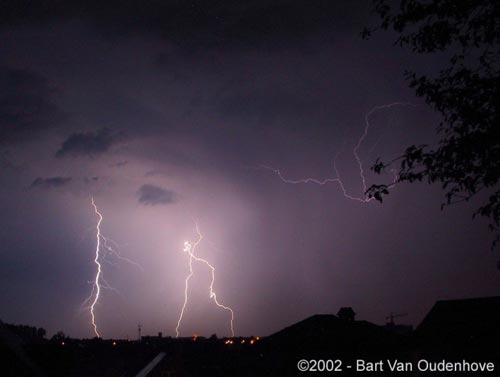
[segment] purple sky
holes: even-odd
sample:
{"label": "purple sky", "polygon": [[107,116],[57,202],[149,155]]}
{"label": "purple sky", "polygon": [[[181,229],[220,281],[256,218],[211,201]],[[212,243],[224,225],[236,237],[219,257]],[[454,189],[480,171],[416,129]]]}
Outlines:
{"label": "purple sky", "polygon": [[[436,300],[497,294],[500,281],[495,254],[490,251],[491,238],[483,221],[470,219],[477,202],[440,210],[444,195],[439,187],[420,184],[397,186],[383,203],[358,203],[345,198],[336,182],[325,186],[284,184],[273,172],[258,167],[270,164],[290,179],[335,177],[332,161],[338,153],[337,166],[349,194],[363,196],[362,184],[352,150],[363,132],[365,114],[375,106],[398,101],[418,104],[376,112],[371,118],[371,129],[359,150],[370,183],[388,182],[390,176],[374,176],[368,169],[377,157],[393,158],[411,143],[435,142],[434,129],[440,118],[412,93],[402,75],[405,69],[436,73],[443,57],[422,58],[393,45],[394,34],[378,34],[366,42],[358,35],[363,26],[373,24],[369,2],[276,1],[272,7],[262,0],[245,3],[216,1],[212,3],[160,1],[142,7],[139,2],[78,2],[52,7],[8,0],[0,20],[0,209],[0,317],[3,321],[43,326],[51,333],[59,330],[76,337],[93,337],[88,310],[79,307],[90,293],[96,267],[94,263],[96,218],[91,203],[92,195],[104,217],[101,231],[119,244],[122,255],[143,265],[144,271],[115,258],[103,266],[105,278],[117,291],[104,290],[95,311],[103,337],[135,337],[138,321],[143,324],[143,333],[173,335],[184,296],[184,280],[188,272],[188,256],[182,252],[184,240],[196,241],[195,218],[204,237],[196,252],[217,267],[215,288],[219,301],[234,308],[237,335],[266,335],[315,313],[336,313],[341,306],[353,306],[358,318],[382,324],[391,311],[409,313],[404,322],[418,324]],[[181,334],[229,335],[229,313],[217,308],[207,295],[211,271],[196,264]]]}

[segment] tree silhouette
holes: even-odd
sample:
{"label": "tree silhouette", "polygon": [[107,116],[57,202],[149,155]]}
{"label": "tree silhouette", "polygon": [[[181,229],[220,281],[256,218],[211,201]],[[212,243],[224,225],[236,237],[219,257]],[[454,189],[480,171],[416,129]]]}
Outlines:
{"label": "tree silhouette", "polygon": [[46,335],[46,330],[43,328],[37,328],[36,333],[37,335],[36,336],[41,339],[44,339]]}
{"label": "tree silhouette", "polygon": [[354,321],[355,317],[356,314],[352,308],[353,307],[343,307],[341,308],[340,308],[337,314],[338,318],[342,320],[349,321]]}
{"label": "tree silhouette", "polygon": [[59,331],[53,335],[51,339],[51,342],[60,343],[66,340],[67,338],[67,337],[63,331]]}
{"label": "tree silhouette", "polygon": [[[375,29],[365,29],[361,35],[367,39],[373,31],[394,29],[399,35],[396,44],[420,54],[442,52],[450,59],[434,78],[411,71],[404,72],[410,87],[444,118],[437,128],[439,140],[437,146],[415,145],[408,147],[400,157],[390,162],[376,161],[372,170],[380,174],[387,166],[400,162],[398,182],[426,181],[430,183],[440,183],[446,192],[443,206],[468,201],[479,194],[483,202],[472,216],[480,215],[489,218],[489,228],[495,235],[492,248],[500,241],[500,73],[500,2],[496,0],[401,0],[397,8],[394,2],[386,0],[373,0],[374,9],[380,18],[380,26]],[[389,191],[387,185],[372,185],[367,191],[368,195],[380,201]]]}

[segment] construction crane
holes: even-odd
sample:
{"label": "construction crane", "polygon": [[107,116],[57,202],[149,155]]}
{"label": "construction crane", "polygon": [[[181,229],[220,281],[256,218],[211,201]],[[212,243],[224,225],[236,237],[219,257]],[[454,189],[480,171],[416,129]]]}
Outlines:
{"label": "construction crane", "polygon": [[392,311],[389,316],[386,317],[386,320],[388,320],[387,325],[392,326],[396,325],[395,324],[394,319],[396,318],[403,317],[409,315],[406,313],[394,314]]}

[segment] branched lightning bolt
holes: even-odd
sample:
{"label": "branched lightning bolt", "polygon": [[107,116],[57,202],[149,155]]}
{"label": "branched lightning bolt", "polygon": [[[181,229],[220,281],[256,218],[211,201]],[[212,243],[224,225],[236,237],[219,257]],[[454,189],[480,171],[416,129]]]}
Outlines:
{"label": "branched lightning bolt", "polygon": [[[109,238],[107,238],[101,235],[101,237],[103,241],[102,246],[106,249],[107,253],[104,255],[105,257],[109,254],[113,255],[115,257],[120,260],[128,263],[135,266],[136,267],[142,271],[144,271],[144,269],[141,265],[134,261],[121,255],[120,251],[117,248],[119,247],[118,243]],[[115,246],[116,247],[111,247],[110,243],[114,244]],[[107,260],[104,261],[111,263]]]}
{"label": "branched lightning bolt", "polygon": [[102,271],[102,266],[99,260],[100,245],[101,237],[101,233],[100,226],[102,222],[103,218],[102,214],[98,210],[93,198],[93,196],[91,200],[95,212],[98,217],[98,221],[96,227],[96,247],[94,263],[97,265],[97,271],[92,291],[93,294],[95,290],[94,298],[90,307],[90,311],[95,335],[100,338],[101,336],[97,328],[94,309],[97,302],[99,298],[101,289],[100,282]]}
{"label": "branched lightning bolt", "polygon": [[215,303],[219,307],[230,312],[231,316],[230,325],[232,335],[234,338],[234,329],[233,325],[234,319],[234,311],[229,307],[220,303],[214,290],[215,276],[215,267],[206,260],[198,257],[194,253],[197,247],[203,239],[203,237],[196,222],[196,230],[198,237],[197,241],[192,244],[188,241],[185,241],[183,251],[189,253],[189,273],[185,281],[184,300],[175,331],[176,331],[176,337],[179,337],[179,330],[187,303],[188,299],[189,281],[193,274],[193,260],[204,264],[211,269],[211,282],[209,288],[209,296]]}
{"label": "branched lightning bolt", "polygon": [[[333,161],[333,166],[336,176],[332,178],[328,178],[321,180],[311,178],[307,178],[294,180],[285,178],[279,169],[265,165],[261,165],[260,167],[274,172],[284,183],[295,184],[301,184],[312,183],[320,185],[325,185],[331,183],[337,183],[339,186],[344,196],[348,199],[364,203],[367,203],[376,198],[370,197],[366,194],[367,190],[366,179],[363,164],[358,152],[363,142],[367,136],[371,125],[369,120],[371,115],[380,110],[387,109],[397,106],[416,106],[415,104],[404,102],[396,102],[388,104],[373,107],[365,116],[365,124],[363,133],[354,147],[352,151],[358,166],[364,195],[363,197],[354,196],[348,193],[341,178],[336,165],[337,154]],[[386,188],[391,189],[397,184],[398,176],[396,170],[392,169],[393,176],[393,180]]]}
{"label": "branched lightning bolt", "polygon": [[[96,226],[96,245],[94,262],[97,267],[97,271],[94,279],[92,282],[92,289],[90,295],[82,304],[82,309],[87,303],[91,303],[87,307],[90,311],[92,326],[95,335],[100,338],[101,336],[96,323],[95,306],[99,300],[100,294],[102,289],[109,289],[119,293],[115,288],[111,287],[109,283],[104,279],[103,274],[102,262],[112,263],[105,259],[108,253],[121,260],[125,261],[143,270],[142,266],[131,260],[122,256],[119,251],[111,246],[110,243],[114,243],[116,248],[118,246],[116,242],[103,236],[101,232],[101,225],[103,218],[92,196],[91,202],[98,220]],[[102,251],[106,252],[103,255]]]}

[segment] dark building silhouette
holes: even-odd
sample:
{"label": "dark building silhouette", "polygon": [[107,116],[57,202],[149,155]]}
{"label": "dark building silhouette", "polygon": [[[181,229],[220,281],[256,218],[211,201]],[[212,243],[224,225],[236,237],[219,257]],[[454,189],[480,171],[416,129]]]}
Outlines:
{"label": "dark building silhouette", "polygon": [[388,323],[383,327],[388,331],[396,334],[408,336],[412,334],[413,330],[413,326],[411,325],[397,324],[392,323]]}
{"label": "dark building silhouette", "polygon": [[452,344],[456,346],[473,346],[481,344],[494,344],[489,342],[498,342],[500,331],[500,297],[489,297],[487,298],[476,298],[455,300],[437,301],[431,310],[416,330],[416,336],[422,341],[426,343],[441,344]]}
{"label": "dark building silhouette", "polygon": [[[114,339],[74,339],[62,337],[63,342],[50,340],[39,336],[44,333],[33,327],[9,325],[0,323],[0,360],[3,366],[1,370],[2,377],[82,377],[93,375],[114,377],[135,375],[161,354],[165,355],[154,367],[148,377],[158,377],[166,375],[187,376],[229,376],[233,377],[254,375],[274,377],[304,375],[297,370],[297,359],[327,359],[333,356],[345,365],[353,364],[357,359],[370,360],[389,359],[415,363],[423,359],[433,362],[490,362],[500,366],[500,320],[500,297],[437,301],[433,308],[414,332],[401,331],[406,327],[395,323],[394,319],[405,315],[390,313],[388,324],[380,326],[366,321],[355,320],[355,311],[350,307],[340,308],[337,316],[329,314],[315,315],[293,324],[269,336],[244,338],[240,337],[218,339],[215,334],[208,339],[200,336],[178,338],[164,337],[160,331],[157,336],[142,336],[142,341],[133,341]],[[358,376],[357,371],[344,369],[342,376]]]}

